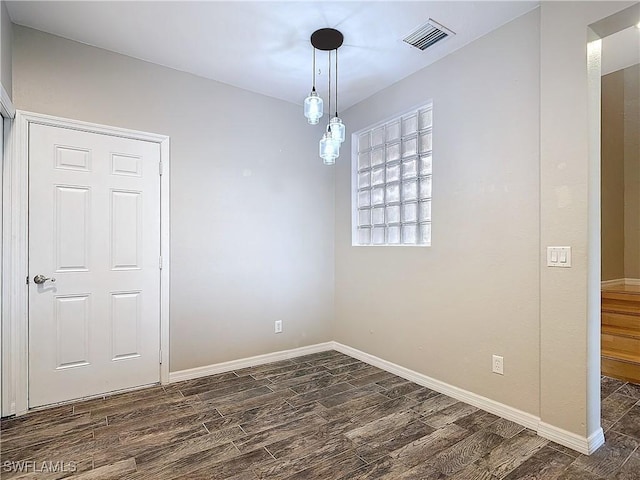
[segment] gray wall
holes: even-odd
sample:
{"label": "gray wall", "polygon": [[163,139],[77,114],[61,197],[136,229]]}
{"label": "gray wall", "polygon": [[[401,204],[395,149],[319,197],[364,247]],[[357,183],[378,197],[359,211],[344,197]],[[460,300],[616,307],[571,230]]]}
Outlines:
{"label": "gray wall", "polygon": [[[298,108],[229,87],[17,27],[14,67],[17,107],[170,134],[174,140],[172,322],[175,370],[327,339],[334,333],[337,340],[542,417],[541,428],[561,428],[584,438],[595,434],[600,425],[599,382],[599,283],[600,279],[599,162],[599,114],[589,109],[598,103],[584,64],[588,26],[626,7],[633,2],[543,2],[539,8],[344,113],[350,132],[431,98],[435,100],[434,232],[432,248],[368,249],[350,247],[349,161],[337,165],[335,191],[335,257],[333,249],[333,208],[332,173],[315,165],[317,133],[300,124]],[[273,318],[260,319],[278,311],[284,298],[304,319],[293,336],[272,338]],[[274,130],[268,144],[284,145],[282,156],[256,155],[245,147],[267,139],[262,127],[268,119],[288,121],[290,136]],[[572,269],[545,268],[543,259],[546,245],[572,245]],[[279,194],[289,213],[314,219],[303,227],[280,220]],[[491,352],[505,355],[505,376],[494,376],[489,373]],[[231,140],[210,141],[213,130],[225,120]],[[260,106],[258,118],[249,117],[236,107],[253,102]],[[289,180],[310,178],[310,190],[298,189]],[[265,201],[242,208],[235,206],[249,197]],[[335,260],[336,313],[333,318],[333,266]],[[274,253],[293,260],[284,264],[269,256]],[[244,177],[238,165],[252,169],[252,177]],[[247,183],[259,180],[261,186],[253,190]],[[272,174],[274,165],[287,175]],[[201,271],[213,276],[212,286]],[[266,240],[246,233],[258,231]],[[264,222],[264,211],[274,211]]]}
{"label": "gray wall", "polygon": [[[589,26],[635,4],[631,2],[565,2],[545,1],[540,4],[540,237],[541,243],[540,260],[540,405],[541,429],[552,427],[567,430],[587,438],[598,434],[600,427],[600,196],[600,79],[598,45],[589,43]],[[546,245],[569,245],[572,249],[572,268],[549,268],[545,266]]]}
{"label": "gray wall", "polygon": [[624,278],[640,279],[640,64],[624,69],[624,239]]}
{"label": "gray wall", "polygon": [[13,24],[12,24],[7,10],[5,1],[1,0],[0,3],[0,81],[11,99],[12,95],[12,34]]}
{"label": "gray wall", "polygon": [[[223,84],[14,25],[13,75],[15,108],[167,135],[171,136],[171,372],[330,340],[331,321],[334,315],[333,226],[333,170],[322,165],[316,150],[321,131],[306,124],[300,107]],[[275,335],[273,330],[275,319],[284,320],[284,333]],[[272,127],[287,124],[286,129]]]}
{"label": "gray wall", "polygon": [[602,204],[602,280],[626,279],[640,279],[640,65],[636,65],[602,76],[602,170],[601,174],[602,182],[601,198]]}
{"label": "gray wall", "polygon": [[[431,99],[434,105],[432,247],[351,247],[351,168],[348,162],[339,162],[336,174],[336,340],[437,379],[537,415],[539,391],[539,127],[539,11],[531,12],[353,107],[343,115],[351,133]],[[505,376],[491,373],[491,354],[504,355]]]}
{"label": "gray wall", "polygon": [[[551,436],[564,430],[592,439],[600,427],[599,375],[600,291],[600,143],[599,87],[585,66],[589,26],[630,6],[633,2],[542,2],[540,9],[509,24],[354,107],[343,116],[352,132],[433,97],[434,103],[433,247],[406,249],[350,247],[350,166],[339,165],[336,180],[336,339],[386,359],[541,417],[541,430]],[[546,268],[546,246],[571,245],[573,261],[571,269]],[[505,376],[490,374],[492,352],[505,357]]]}
{"label": "gray wall", "polygon": [[602,280],[612,280],[624,278],[625,264],[625,202],[624,119],[624,70],[620,70],[602,77],[602,103],[601,170],[601,193],[602,267]]}

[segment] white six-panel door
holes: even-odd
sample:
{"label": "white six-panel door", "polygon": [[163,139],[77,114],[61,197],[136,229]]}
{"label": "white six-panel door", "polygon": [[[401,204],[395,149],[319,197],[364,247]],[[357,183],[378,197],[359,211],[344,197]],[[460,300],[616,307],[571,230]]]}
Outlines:
{"label": "white six-panel door", "polygon": [[[160,325],[160,145],[155,143],[32,123],[29,129],[29,408],[159,382]],[[39,285],[33,280],[39,274],[49,279]]]}

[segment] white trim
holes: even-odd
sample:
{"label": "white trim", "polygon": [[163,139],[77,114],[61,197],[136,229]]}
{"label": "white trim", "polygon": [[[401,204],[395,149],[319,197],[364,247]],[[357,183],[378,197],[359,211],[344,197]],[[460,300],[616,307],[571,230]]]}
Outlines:
{"label": "white trim", "polygon": [[438,392],[469,404],[536,431],[541,436],[584,454],[590,455],[603,445],[605,440],[602,428],[587,438],[540,421],[539,417],[471,392],[435,379],[335,341],[331,341],[323,343],[260,355],[168,373],[169,384],[203,377],[303,356],[310,354],[333,350],[340,352]]}
{"label": "white trim", "polygon": [[541,436],[584,454],[591,454],[604,444],[604,435],[601,428],[587,438],[540,421],[539,417],[474,393],[435,379],[367,353],[334,341],[241,359],[195,368],[170,373],[170,383],[194,379],[202,377],[288,359],[319,352],[333,350],[340,352],[438,392],[469,404],[536,431]]}
{"label": "white trim", "polygon": [[356,349],[333,341],[335,350],[353,357],[418,384],[449,396],[534,430],[541,436],[562,445],[588,455],[594,452],[604,444],[604,435],[601,427],[588,438],[542,422],[539,417],[474,393],[435,379]]}
{"label": "white trim", "polygon": [[161,353],[160,380],[163,385],[169,382],[170,362],[170,343],[169,339],[170,335],[170,140],[168,136],[163,136],[160,142],[160,157],[162,164],[160,210],[161,208],[161,232],[160,232],[162,267],[160,274],[161,279],[160,292],[161,297],[160,302],[160,343]]}
{"label": "white trim", "polygon": [[619,278],[621,279],[616,279],[604,281],[601,282],[601,287],[622,286],[628,285],[629,286],[640,286],[640,279],[636,278]]}
{"label": "white trim", "polygon": [[164,141],[169,139],[168,135],[163,135],[100,124],[96,124],[88,122],[26,111],[18,110],[16,112],[23,120],[29,123],[36,123],[42,125],[72,129],[82,131],[126,138],[137,140],[141,140],[160,144]]}
{"label": "white trim", "polygon": [[[590,455],[596,451],[605,444],[606,438],[605,440],[604,430],[600,426],[594,433],[587,438],[587,449],[585,455]],[[558,444],[564,439],[560,436]]]}
{"label": "white trim", "polygon": [[170,383],[194,379],[202,377],[231,371],[260,365],[277,361],[285,360],[314,353],[333,350],[336,342],[326,342],[318,344],[282,351],[271,353],[200,367],[173,372],[170,373],[169,378]]}
{"label": "white trim", "polygon": [[170,153],[168,136],[96,124],[17,110],[12,130],[10,155],[5,158],[3,177],[3,280],[2,303],[3,308],[2,323],[3,341],[2,382],[2,416],[25,414],[28,410],[28,292],[26,282],[28,270],[28,132],[30,123],[59,127],[156,143],[160,145],[160,153],[164,171],[161,180],[161,252],[163,259],[163,267],[161,271],[161,314],[160,341],[162,356],[160,368],[160,381],[165,384],[169,379],[169,237],[170,228],[169,217]]}
{"label": "white trim", "polygon": [[0,114],[4,117],[12,119],[15,117],[16,111],[11,99],[2,84],[0,84]]}
{"label": "white trim", "polygon": [[605,443],[605,439],[603,429],[599,427],[590,437],[584,437],[544,422],[540,422],[537,431],[538,435],[589,456],[593,453]]}
{"label": "white trim", "polygon": [[[601,430],[601,267],[602,263],[601,250],[601,95],[601,40],[587,42],[587,72],[588,148],[587,166],[588,170],[587,193],[587,276],[586,360],[586,408],[585,429],[587,434]],[[588,37],[592,38],[591,29],[587,28]],[[561,436],[561,440],[571,438]],[[577,436],[588,442],[587,438]]]}
{"label": "white trim", "polygon": [[28,174],[26,137],[29,125],[18,115],[13,122],[11,133],[7,138],[9,144],[5,149],[3,176],[3,281],[2,302],[3,308],[2,323],[2,369],[2,416],[26,414],[27,408],[28,367],[27,290],[26,286],[27,268],[27,234]]}
{"label": "white trim", "polygon": [[534,430],[538,428],[539,417],[490,399],[474,393],[432,378],[425,375],[345,345],[334,342],[336,350],[406,379],[474,406]]}

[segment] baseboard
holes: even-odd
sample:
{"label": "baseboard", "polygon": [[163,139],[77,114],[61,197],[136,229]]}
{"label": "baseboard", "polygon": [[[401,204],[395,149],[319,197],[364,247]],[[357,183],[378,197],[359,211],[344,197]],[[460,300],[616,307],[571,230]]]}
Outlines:
{"label": "baseboard", "polygon": [[335,341],[323,343],[205,366],[169,373],[169,379],[170,383],[212,375],[249,367],[325,351],[335,350],[421,385],[516,423],[533,430],[543,437],[584,454],[590,455],[603,445],[605,440],[603,431],[600,427],[596,432],[587,438],[543,422],[537,416],[463,389],[446,383]]}
{"label": "baseboard", "polygon": [[486,411],[534,430],[538,428],[539,418],[536,416],[485,397],[435,379],[396,364],[345,345],[335,342],[336,350],[406,379],[474,406]]}
{"label": "baseboard", "polygon": [[605,443],[604,433],[602,428],[598,428],[593,434],[588,437],[581,436],[576,434],[541,421],[537,431],[538,435],[589,456],[593,453]]}
{"label": "baseboard", "polygon": [[293,358],[305,355],[334,349],[334,342],[326,342],[318,344],[282,351],[276,352],[235,360],[199,367],[169,373],[169,383],[193,379],[205,376],[217,374],[235,370]]}
{"label": "baseboard", "polygon": [[621,279],[616,279],[604,281],[601,282],[601,287],[622,286],[626,285],[635,286],[640,286],[640,279],[636,278],[619,278]]}
{"label": "baseboard", "polygon": [[334,349],[406,379],[469,404],[496,415],[536,431],[541,436],[559,444],[588,455],[596,451],[605,441],[603,432],[600,428],[588,438],[576,434],[542,422],[539,417],[474,393],[432,378],[425,375],[348,346],[334,342]]}

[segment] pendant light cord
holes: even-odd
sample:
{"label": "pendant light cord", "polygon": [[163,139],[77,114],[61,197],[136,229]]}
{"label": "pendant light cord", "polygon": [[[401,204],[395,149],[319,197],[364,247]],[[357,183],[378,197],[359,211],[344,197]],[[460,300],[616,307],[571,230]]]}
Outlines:
{"label": "pendant light cord", "polygon": [[335,60],[335,105],[336,111],[335,115],[337,119],[338,116],[338,49],[336,49]]}
{"label": "pendant light cord", "polygon": [[328,106],[328,110],[330,116],[331,108],[331,51],[329,51],[328,54]]}
{"label": "pendant light cord", "polygon": [[315,87],[316,69],[316,50],[314,46],[313,50],[312,63],[312,91],[316,92],[315,91]]}

